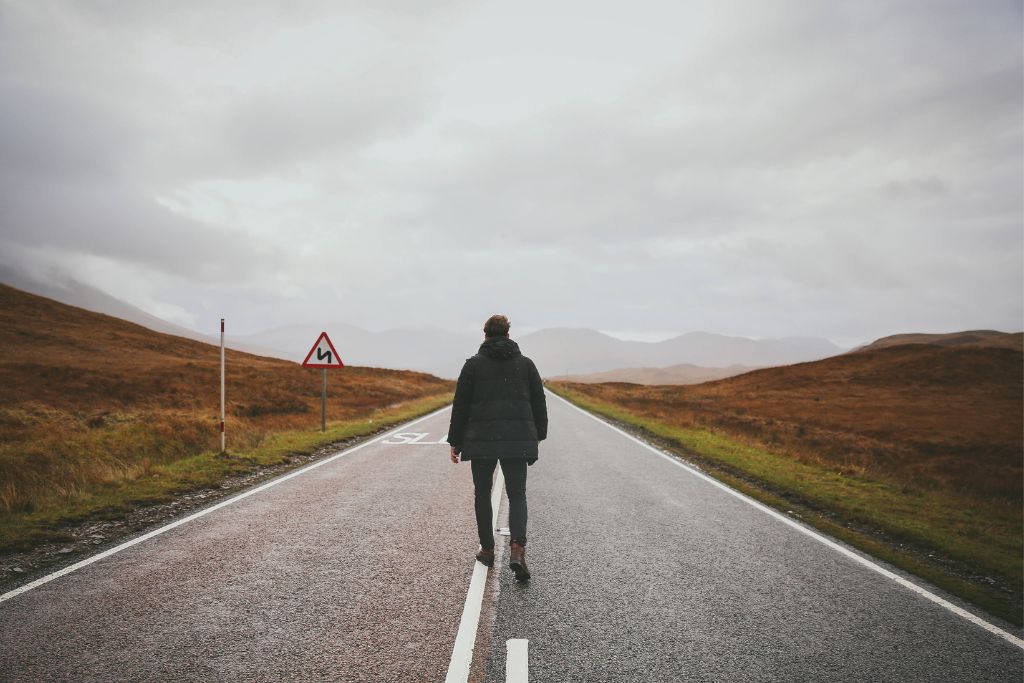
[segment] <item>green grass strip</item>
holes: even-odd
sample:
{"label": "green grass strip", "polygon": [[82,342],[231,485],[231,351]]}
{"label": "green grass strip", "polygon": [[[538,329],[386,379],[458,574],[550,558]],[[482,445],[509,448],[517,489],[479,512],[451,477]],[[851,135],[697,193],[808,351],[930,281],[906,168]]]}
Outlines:
{"label": "green grass strip", "polygon": [[[910,489],[895,483],[859,476],[847,476],[823,466],[805,463],[748,445],[719,432],[670,425],[556,384],[547,387],[585,410],[634,426],[669,443],[681,455],[696,459],[711,475],[747,495],[786,513],[798,506],[802,520],[836,538],[910,572],[1016,625],[1021,625],[1021,588],[1024,572],[1020,511],[1010,506],[979,506],[978,502],[942,492]],[[988,584],[945,571],[936,563],[927,562],[899,547],[900,539],[955,561],[972,575],[976,572],[989,576],[997,576],[1015,588],[1012,596]],[[895,543],[852,527],[847,524],[879,530]]]}

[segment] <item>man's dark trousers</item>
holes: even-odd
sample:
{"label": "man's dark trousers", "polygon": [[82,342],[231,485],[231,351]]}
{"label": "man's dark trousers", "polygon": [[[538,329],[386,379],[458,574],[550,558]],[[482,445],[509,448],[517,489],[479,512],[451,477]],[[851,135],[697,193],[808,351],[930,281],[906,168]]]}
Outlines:
{"label": "man's dark trousers", "polygon": [[[526,485],[528,462],[522,458],[500,458],[501,467],[505,480],[506,493],[509,500],[509,518],[510,540],[526,545],[527,518]],[[491,527],[492,521],[491,495],[493,474],[499,459],[492,458],[470,459],[475,491],[475,511],[481,548],[490,549],[494,547],[494,531]]]}

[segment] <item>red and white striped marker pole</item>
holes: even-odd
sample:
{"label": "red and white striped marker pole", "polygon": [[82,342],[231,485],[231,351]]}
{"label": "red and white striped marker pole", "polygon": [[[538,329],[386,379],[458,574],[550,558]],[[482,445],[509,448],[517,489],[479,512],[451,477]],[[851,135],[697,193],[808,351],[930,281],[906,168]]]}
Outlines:
{"label": "red and white striped marker pole", "polygon": [[225,453],[225,378],[224,374],[225,356],[224,337],[225,325],[223,317],[220,321],[220,419],[220,452]]}

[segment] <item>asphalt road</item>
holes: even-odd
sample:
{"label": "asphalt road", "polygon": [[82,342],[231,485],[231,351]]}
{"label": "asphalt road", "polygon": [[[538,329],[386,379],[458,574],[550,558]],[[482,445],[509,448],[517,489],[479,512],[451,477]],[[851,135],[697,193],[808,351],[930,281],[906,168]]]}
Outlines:
{"label": "asphalt road", "polygon": [[[506,538],[499,536],[499,565],[488,574],[470,680],[505,681],[507,639],[527,639],[530,681],[1020,681],[1024,672],[1024,650],[717,488],[549,395],[551,428],[537,464],[528,469],[529,525],[527,555],[534,579],[517,585],[507,568]],[[449,463],[443,442],[450,413],[444,411],[363,447],[0,603],[0,681],[444,681],[474,566],[476,544],[469,465]]]}

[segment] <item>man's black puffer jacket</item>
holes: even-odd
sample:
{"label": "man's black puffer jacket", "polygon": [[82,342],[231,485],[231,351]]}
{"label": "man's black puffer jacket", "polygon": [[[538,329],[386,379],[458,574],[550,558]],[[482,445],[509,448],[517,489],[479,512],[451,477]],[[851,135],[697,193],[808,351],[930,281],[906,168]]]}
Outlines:
{"label": "man's black puffer jacket", "polygon": [[516,343],[506,337],[488,337],[480,347],[478,353],[466,361],[458,379],[447,441],[460,452],[463,460],[490,458],[525,458],[531,465],[538,458],[538,441],[546,438],[548,421],[543,386],[535,364],[521,353]]}

